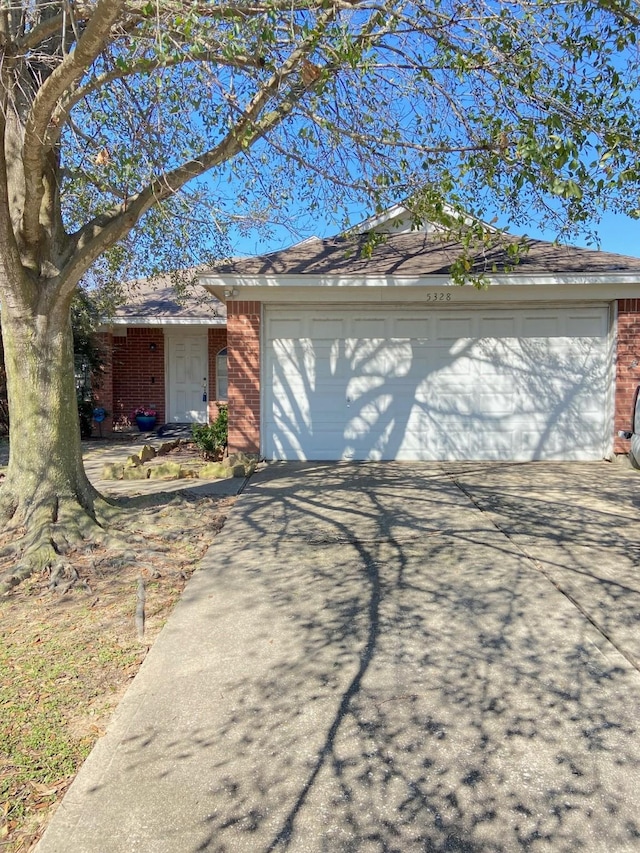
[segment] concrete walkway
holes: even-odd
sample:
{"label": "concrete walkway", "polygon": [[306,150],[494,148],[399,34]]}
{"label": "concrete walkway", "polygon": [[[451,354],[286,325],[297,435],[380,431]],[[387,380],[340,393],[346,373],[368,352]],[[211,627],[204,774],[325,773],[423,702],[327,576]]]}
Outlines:
{"label": "concrete walkway", "polygon": [[[166,479],[133,480],[121,481],[101,478],[105,464],[122,463],[131,455],[140,452],[145,443],[158,448],[172,437],[159,437],[154,434],[131,433],[113,439],[82,441],[83,463],[89,480],[103,494],[116,497],[163,492],[185,491],[205,495],[235,495],[244,488],[245,480],[240,478],[216,480],[182,479],[170,480]],[[4,439],[0,444],[0,472],[8,464],[9,452],[8,442]]]}
{"label": "concrete walkway", "polygon": [[83,442],[83,459],[85,470],[90,481],[103,494],[116,497],[130,495],[182,491],[204,495],[235,495],[244,488],[245,478],[231,478],[219,480],[203,480],[187,478],[175,479],[122,480],[102,479],[102,473],[105,465],[124,462],[128,456],[139,452],[145,444],[158,448],[171,439],[154,436],[138,436],[134,434],[128,442],[122,440],[102,443],[98,442]]}
{"label": "concrete walkway", "polygon": [[639,474],[608,464],[456,465],[357,464],[272,465],[252,478],[120,705],[108,731],[87,760],[37,849],[38,853],[267,853],[281,850],[312,853],[572,851],[640,851],[640,675],[634,663],[640,660]]}

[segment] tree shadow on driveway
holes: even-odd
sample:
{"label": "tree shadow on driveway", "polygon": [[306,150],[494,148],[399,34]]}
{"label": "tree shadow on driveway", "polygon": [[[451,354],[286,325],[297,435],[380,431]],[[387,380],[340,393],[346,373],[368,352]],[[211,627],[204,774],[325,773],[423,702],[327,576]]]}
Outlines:
{"label": "tree shadow on driveway", "polygon": [[[105,850],[326,853],[414,853],[507,853],[511,851],[637,851],[640,847],[636,794],[640,788],[640,675],[514,541],[499,531],[492,515],[453,482],[464,472],[449,473],[436,464],[349,463],[338,465],[273,465],[254,479],[235,508],[133,685],[119,743],[102,775],[95,774],[84,821],[76,823],[77,836],[113,839]],[[497,471],[467,470],[464,487],[500,489]],[[100,802],[112,797],[122,806],[111,819],[102,817]],[[596,542],[595,516],[590,516],[590,535]],[[74,850],[100,849],[85,841]]]}
{"label": "tree shadow on driveway", "polygon": [[539,463],[535,465],[444,465],[456,483],[469,497],[537,566],[629,660],[635,667],[640,668],[640,540],[638,536],[640,478],[634,469],[609,464]]}
{"label": "tree shadow on driveway", "polygon": [[[201,850],[279,850],[402,851],[613,850],[638,849],[640,834],[632,804],[640,782],[640,750],[634,699],[640,696],[640,680],[611,649],[599,652],[602,638],[468,499],[434,468],[368,464],[347,466],[305,466],[301,486],[293,476],[258,482],[246,517],[259,543],[261,562],[250,571],[255,594],[269,601],[275,621],[264,629],[264,642],[281,620],[286,622],[295,651],[276,661],[257,679],[235,683],[239,712],[225,729],[233,758],[217,767],[224,779],[211,787],[210,830]],[[239,756],[252,770],[242,776],[233,770]]]}

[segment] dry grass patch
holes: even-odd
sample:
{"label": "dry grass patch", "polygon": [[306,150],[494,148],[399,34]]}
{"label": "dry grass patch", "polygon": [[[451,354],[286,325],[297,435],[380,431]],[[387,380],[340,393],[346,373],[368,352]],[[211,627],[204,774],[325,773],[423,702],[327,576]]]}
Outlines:
{"label": "dry grass patch", "polygon": [[[102,735],[111,714],[182,591],[187,580],[222,525],[234,499],[173,493],[125,500],[117,531],[127,546],[114,551],[92,548],[64,556],[64,569],[53,579],[49,571],[33,577],[0,599],[0,852],[22,853],[31,849],[41,834],[55,805],[61,798],[96,739]],[[140,637],[135,617],[140,578],[144,580],[144,635]],[[10,563],[0,561],[0,575],[10,570]]]}

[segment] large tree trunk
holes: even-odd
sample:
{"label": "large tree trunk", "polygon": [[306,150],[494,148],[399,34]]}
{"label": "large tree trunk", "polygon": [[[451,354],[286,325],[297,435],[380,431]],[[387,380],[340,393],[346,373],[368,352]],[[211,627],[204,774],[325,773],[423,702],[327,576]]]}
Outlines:
{"label": "large tree trunk", "polygon": [[[25,562],[20,571],[23,577],[33,568],[51,563],[61,553],[76,545],[94,524],[96,499],[100,497],[88,480],[83,467],[73,368],[73,342],[68,301],[61,298],[52,287],[32,288],[34,296],[30,301],[28,282],[25,278],[26,288],[4,286],[1,319],[10,412],[10,454],[7,475],[0,491],[0,512],[10,528],[27,530],[27,538],[23,541]],[[8,292],[19,296],[15,299],[5,298]]]}

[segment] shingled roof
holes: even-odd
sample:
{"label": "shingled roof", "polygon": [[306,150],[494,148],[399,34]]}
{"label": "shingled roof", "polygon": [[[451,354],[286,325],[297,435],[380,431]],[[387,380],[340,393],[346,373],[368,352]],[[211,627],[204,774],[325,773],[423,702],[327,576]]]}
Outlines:
{"label": "shingled roof", "polygon": [[[204,275],[271,276],[276,275],[361,276],[365,275],[418,277],[449,274],[452,265],[464,252],[462,244],[456,241],[443,239],[442,235],[417,232],[389,234],[383,242],[374,245],[370,255],[365,249],[372,249],[366,236],[327,239],[311,238],[287,249],[260,256],[236,259],[207,270]],[[587,273],[595,274],[618,273],[640,273],[640,258],[556,244],[532,239],[506,238],[502,245],[476,252],[471,272],[476,274],[508,271],[512,275]],[[515,266],[504,248],[508,242],[522,246],[519,261]]]}
{"label": "shingled roof", "polygon": [[[115,313],[116,320],[133,322],[143,318],[147,321],[154,319],[160,323],[164,320],[175,320],[200,321],[206,323],[224,323],[226,319],[226,305],[218,300],[209,293],[197,287],[189,287],[183,298],[177,296],[173,278],[169,273],[145,279],[136,280],[128,283],[127,290],[126,303],[118,308]],[[198,271],[194,269],[182,271],[179,276],[183,279],[192,272],[194,281]]]}

